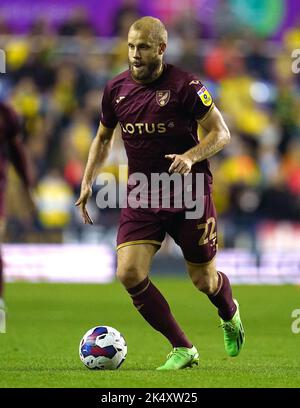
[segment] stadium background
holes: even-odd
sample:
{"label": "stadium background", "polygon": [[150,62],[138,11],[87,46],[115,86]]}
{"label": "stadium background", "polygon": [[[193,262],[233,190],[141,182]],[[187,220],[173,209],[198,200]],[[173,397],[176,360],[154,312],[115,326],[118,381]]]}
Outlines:
{"label": "stadium background", "polygon": [[[126,37],[129,25],[140,16],[150,14],[163,18],[169,31],[169,43],[166,60],[198,75],[212,93],[230,128],[232,136],[230,145],[211,160],[214,177],[214,196],[219,216],[219,263],[235,282],[300,282],[300,161],[299,76],[292,72],[292,51],[300,46],[300,3],[296,0],[274,0],[271,8],[269,1],[224,0],[154,1],[100,1],[92,0],[36,1],[14,0],[13,5],[7,0],[2,0],[0,6],[0,47],[6,52],[6,74],[1,74],[0,99],[8,100],[21,115],[24,138],[34,163],[36,196],[39,210],[35,220],[29,215],[22,200],[22,191],[14,172],[10,168],[7,198],[8,224],[6,242],[28,244],[19,246],[4,245],[7,279],[93,280],[109,280],[113,277],[115,261],[114,250],[119,210],[108,209],[99,211],[94,201],[99,187],[95,186],[90,208],[95,223],[93,227],[83,225],[74,203],[78,194],[89,147],[98,125],[102,90],[109,79],[127,67]],[[153,272],[182,273],[180,251],[168,238],[153,265]],[[127,163],[119,130],[113,151],[103,171],[113,173],[120,184],[126,181],[126,166],[120,174],[118,165]],[[87,245],[91,245],[89,267],[84,278],[80,277],[80,268],[86,257]],[[103,263],[102,278],[97,265],[99,244]],[[55,259],[64,264],[64,272],[59,272]],[[36,247],[36,243],[62,245]],[[83,244],[79,252],[74,250],[77,244]],[[68,252],[73,250],[74,256],[71,260]]]}
{"label": "stadium background", "polygon": [[[300,3],[296,0],[142,0],[136,1],[108,0],[13,0],[0,0],[0,47],[6,54],[6,74],[0,74],[0,98],[9,101],[21,114],[24,139],[33,160],[35,171],[35,188],[39,211],[36,219],[32,219],[23,200],[22,189],[14,172],[10,167],[7,197],[8,226],[4,246],[5,275],[8,282],[4,293],[8,308],[6,334],[0,334],[0,387],[219,387],[300,387],[299,352],[300,315],[299,294],[300,270],[300,169],[299,74],[292,73],[292,50],[300,48]],[[186,276],[179,250],[168,239],[153,263],[153,279],[167,299],[178,321],[201,352],[200,368],[166,374],[155,371],[170,350],[164,338],[150,328],[133,308],[127,294],[118,282],[114,282],[116,229],[119,213],[117,209],[98,210],[94,202],[99,187],[95,186],[90,208],[95,223],[93,227],[83,225],[75,204],[88,151],[99,121],[101,95],[105,82],[127,66],[126,34],[130,23],[139,16],[149,14],[160,17],[165,21],[170,35],[167,60],[197,74],[207,86],[224,115],[232,134],[231,144],[211,160],[214,176],[214,194],[219,216],[219,266],[236,284],[232,290],[239,301],[246,332],[246,347],[238,359],[226,358],[216,312],[203,295],[197,293]],[[84,368],[78,357],[78,343],[84,332],[100,323],[112,326],[123,332],[128,344],[128,358],[118,372],[92,372]],[[112,172],[124,184],[126,169],[119,175],[118,166],[126,161],[119,133],[113,151],[103,171]],[[48,282],[81,282],[81,285],[53,283]]]}

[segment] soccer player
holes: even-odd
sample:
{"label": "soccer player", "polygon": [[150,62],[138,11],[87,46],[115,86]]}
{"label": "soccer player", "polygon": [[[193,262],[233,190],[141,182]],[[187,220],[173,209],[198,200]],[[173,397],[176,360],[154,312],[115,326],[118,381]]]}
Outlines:
{"label": "soccer player", "polygon": [[[193,366],[199,362],[198,351],[179,326],[175,319],[165,298],[148,277],[152,258],[160,247],[167,231],[181,248],[190,277],[198,290],[205,293],[218,310],[224,332],[225,349],[229,356],[237,356],[241,350],[245,340],[238,302],[233,298],[229,279],[224,273],[217,271],[215,258],[217,250],[216,213],[211,194],[212,177],[207,159],[217,153],[229,142],[230,133],[208,91],[196,77],[162,61],[167,44],[167,32],[161,20],[151,17],[143,17],[133,23],[129,30],[128,39],[129,69],[108,82],[103,94],[101,119],[97,135],[92,143],[82,183],[80,197],[76,203],[80,208],[84,222],[93,224],[85,206],[91,192],[98,165],[102,165],[109,153],[112,143],[114,129],[119,121],[128,158],[129,175],[137,172],[142,173],[150,180],[152,173],[178,173],[182,175],[204,173],[204,213],[200,219],[186,219],[184,209],[172,208],[122,208],[117,240],[117,276],[131,297],[135,307],[147,322],[169,340],[173,349],[159,370],[175,370]],[[200,143],[197,135],[198,125],[207,133]],[[132,191],[132,186],[128,183],[127,192]]]}
{"label": "soccer player", "polygon": [[[18,174],[24,185],[26,195],[25,199],[29,205],[32,212],[35,210],[34,199],[33,201],[31,190],[33,179],[30,168],[28,157],[20,136],[20,127],[18,118],[15,112],[11,107],[0,101],[0,246],[3,241],[5,229],[5,217],[4,200],[7,177],[7,169],[9,161],[13,164]],[[2,256],[0,250],[0,309],[4,309],[4,287],[3,264]]]}

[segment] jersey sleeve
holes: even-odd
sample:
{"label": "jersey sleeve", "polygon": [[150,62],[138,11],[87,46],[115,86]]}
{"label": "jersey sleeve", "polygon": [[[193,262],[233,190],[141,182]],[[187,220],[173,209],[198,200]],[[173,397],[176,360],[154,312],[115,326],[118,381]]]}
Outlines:
{"label": "jersey sleeve", "polygon": [[115,114],[111,101],[111,93],[108,85],[107,85],[104,90],[103,96],[102,99],[102,107],[100,120],[103,125],[108,128],[115,128],[118,122],[118,120]]}
{"label": "jersey sleeve", "polygon": [[204,118],[207,113],[211,110],[214,105],[213,100],[209,92],[205,86],[197,79],[190,78],[186,82],[183,88],[181,98],[183,105],[183,109],[188,113],[191,118],[198,120]]}

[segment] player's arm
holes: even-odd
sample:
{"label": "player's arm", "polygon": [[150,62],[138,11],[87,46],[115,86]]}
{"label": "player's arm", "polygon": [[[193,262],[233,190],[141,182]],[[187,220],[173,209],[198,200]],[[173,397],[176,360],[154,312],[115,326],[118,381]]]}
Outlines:
{"label": "player's arm", "polygon": [[210,157],[222,150],[225,145],[229,143],[230,139],[230,132],[219,110],[214,105],[212,108],[204,118],[197,121],[200,126],[205,130],[206,134],[205,138],[199,143],[197,145],[181,155],[171,154],[164,156],[174,161],[169,168],[169,173],[177,172],[181,174],[188,174],[194,164]]}
{"label": "player's arm", "polygon": [[228,128],[219,110],[214,105],[210,112],[202,119],[198,120],[198,124],[206,131],[206,135],[198,145],[186,152],[187,157],[191,159],[193,164],[208,158],[214,155],[224,148],[225,145],[229,143],[230,139],[230,133]]}
{"label": "player's arm", "polygon": [[95,178],[98,170],[104,163],[110,152],[112,145],[113,138],[114,128],[106,128],[100,121],[100,124],[96,136],[93,141],[90,148],[87,162],[83,178],[81,185],[81,189],[80,196],[75,205],[80,207],[81,212],[84,223],[94,224],[93,223],[86,209],[86,205],[88,200],[92,193],[92,185]]}

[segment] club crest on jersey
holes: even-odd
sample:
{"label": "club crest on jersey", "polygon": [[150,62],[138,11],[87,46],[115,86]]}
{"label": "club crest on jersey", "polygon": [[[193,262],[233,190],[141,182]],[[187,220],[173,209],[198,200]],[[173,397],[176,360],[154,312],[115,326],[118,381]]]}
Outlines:
{"label": "club crest on jersey", "polygon": [[159,106],[165,106],[168,102],[170,98],[170,90],[164,90],[162,91],[156,91],[156,102],[157,102]]}
{"label": "club crest on jersey", "polygon": [[212,98],[205,86],[202,86],[202,87],[197,93],[201,100],[205,106],[210,106],[212,102]]}

